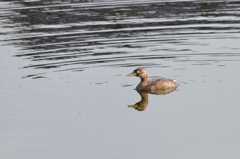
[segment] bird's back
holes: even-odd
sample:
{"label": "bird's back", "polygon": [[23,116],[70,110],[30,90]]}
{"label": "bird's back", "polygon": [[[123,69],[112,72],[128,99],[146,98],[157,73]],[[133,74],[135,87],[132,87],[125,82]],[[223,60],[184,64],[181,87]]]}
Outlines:
{"label": "bird's back", "polygon": [[162,78],[158,79],[154,79],[149,81],[147,87],[146,86],[147,90],[152,90],[150,91],[165,89],[176,87],[178,86],[176,82],[173,80],[171,79]]}

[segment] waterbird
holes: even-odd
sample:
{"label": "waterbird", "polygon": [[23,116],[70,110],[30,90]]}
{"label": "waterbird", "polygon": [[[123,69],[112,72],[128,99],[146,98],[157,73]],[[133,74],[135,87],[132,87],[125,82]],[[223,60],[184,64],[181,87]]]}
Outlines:
{"label": "waterbird", "polygon": [[142,68],[138,68],[134,70],[132,70],[134,71],[126,76],[133,76],[140,77],[141,80],[139,84],[137,85],[136,90],[139,91],[145,91],[149,93],[158,94],[159,91],[165,90],[173,88],[175,88],[174,91],[178,85],[176,82],[176,79],[159,78],[151,80],[148,80],[148,76],[146,70]]}

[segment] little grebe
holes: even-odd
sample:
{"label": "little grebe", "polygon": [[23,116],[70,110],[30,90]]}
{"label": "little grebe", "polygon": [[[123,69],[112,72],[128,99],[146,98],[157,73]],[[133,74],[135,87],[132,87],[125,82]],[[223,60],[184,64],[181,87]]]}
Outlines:
{"label": "little grebe", "polygon": [[141,80],[139,84],[137,85],[136,90],[142,91],[153,92],[153,93],[158,91],[159,90],[163,90],[176,87],[179,85],[174,81],[176,80],[162,78],[158,79],[154,79],[150,81],[148,81],[148,76],[146,71],[142,68],[137,68],[131,73],[126,76],[133,76],[140,77]]}

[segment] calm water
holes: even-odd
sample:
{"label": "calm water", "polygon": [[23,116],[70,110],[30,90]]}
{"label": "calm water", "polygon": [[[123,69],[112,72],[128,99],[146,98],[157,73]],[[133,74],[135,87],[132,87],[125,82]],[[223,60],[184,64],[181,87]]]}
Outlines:
{"label": "calm water", "polygon": [[[134,158],[143,159],[147,158],[180,159],[240,159],[240,101],[239,96],[240,62],[240,1],[217,2],[171,1],[89,1],[32,1],[0,1],[0,43],[1,49],[0,60],[0,107],[1,147],[0,158],[7,159],[46,159],[87,158],[111,159]],[[150,78],[162,77],[177,78],[179,87],[171,92],[164,92],[164,95],[139,94],[134,89],[139,82],[138,78],[125,77],[137,67],[144,67],[148,72]]]}

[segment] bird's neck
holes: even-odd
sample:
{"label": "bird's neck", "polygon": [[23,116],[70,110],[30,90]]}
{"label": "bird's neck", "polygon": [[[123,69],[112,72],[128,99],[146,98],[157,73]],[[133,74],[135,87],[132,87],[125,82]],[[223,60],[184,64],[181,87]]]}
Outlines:
{"label": "bird's neck", "polygon": [[147,85],[148,83],[148,77],[147,76],[139,78],[141,79],[141,83],[144,85]]}

